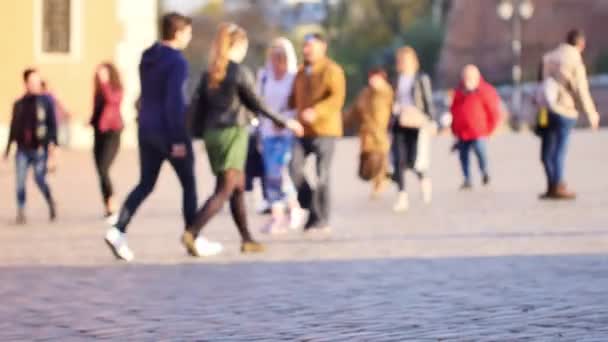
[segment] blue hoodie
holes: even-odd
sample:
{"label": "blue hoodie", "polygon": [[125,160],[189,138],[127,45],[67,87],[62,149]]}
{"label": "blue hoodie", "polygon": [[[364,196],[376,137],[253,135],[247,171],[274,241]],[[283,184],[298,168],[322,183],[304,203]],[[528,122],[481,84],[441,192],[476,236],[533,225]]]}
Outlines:
{"label": "blue hoodie", "polygon": [[185,88],[188,72],[188,63],[180,51],[156,42],[143,53],[139,68],[141,87],[141,105],[139,113],[139,133],[141,137],[154,140],[160,139],[169,145],[185,143],[189,141],[186,125],[186,111]]}

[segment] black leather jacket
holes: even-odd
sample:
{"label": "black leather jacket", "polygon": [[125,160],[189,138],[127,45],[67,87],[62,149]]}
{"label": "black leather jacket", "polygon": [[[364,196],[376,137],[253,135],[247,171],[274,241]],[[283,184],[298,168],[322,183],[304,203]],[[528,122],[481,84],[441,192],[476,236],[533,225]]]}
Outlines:
{"label": "black leather jacket", "polygon": [[262,115],[270,119],[278,126],[285,127],[286,120],[268,109],[256,92],[256,87],[252,73],[246,66],[229,61],[225,78],[216,89],[208,88],[208,73],[204,72],[193,98],[191,111],[192,119],[192,134],[196,137],[201,137],[204,131],[210,129],[223,128],[235,126],[246,126],[249,122],[249,111],[255,115]]}

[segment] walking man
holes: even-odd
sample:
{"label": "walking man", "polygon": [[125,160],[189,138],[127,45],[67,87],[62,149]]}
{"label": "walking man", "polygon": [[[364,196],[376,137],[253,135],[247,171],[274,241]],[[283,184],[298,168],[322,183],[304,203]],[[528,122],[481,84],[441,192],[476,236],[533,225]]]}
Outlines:
{"label": "walking man", "polygon": [[[290,169],[294,184],[298,190],[301,206],[311,211],[305,227],[306,232],[329,232],[330,206],[330,174],[335,145],[335,140],[343,135],[342,118],[341,114],[345,98],[345,78],[343,69],[327,56],[327,43],[324,37],[319,33],[306,35],[303,50],[304,64],[299,70],[295,77],[292,94],[290,100],[290,108],[296,109],[297,117],[304,127],[304,136],[295,143]],[[304,166],[308,155],[314,155],[316,159],[317,181],[313,188],[306,180],[304,174]]]}
{"label": "walking man", "polygon": [[599,115],[590,93],[586,70],[581,54],[585,50],[586,42],[584,34],[581,30],[575,29],[567,33],[566,42],[547,54],[543,58],[543,87],[548,86],[544,91],[544,101],[549,111],[548,124],[542,135],[541,154],[547,181],[547,191],[541,195],[541,199],[573,199],[577,196],[568,189],[564,181],[564,172],[566,155],[571,131],[575,125],[580,112],[585,112],[593,129],[597,129],[599,125]]}
{"label": "walking man", "polygon": [[194,170],[194,157],[191,142],[186,125],[186,107],[184,89],[188,74],[188,64],[180,51],[187,47],[192,37],[191,19],[176,13],[169,13],[162,18],[162,41],[156,43],[143,53],[140,65],[141,95],[141,107],[139,111],[139,130],[140,178],[139,183],[127,198],[119,214],[117,223],[106,234],[105,241],[117,258],[130,262],[134,256],[127,244],[126,231],[128,224],[139,207],[154,189],[162,165],[165,160],[169,161],[178,176],[183,192],[183,212],[186,228],[192,224],[196,213],[197,197]]}
{"label": "walking man", "polygon": [[451,111],[453,115],[452,130],[458,140],[457,144],[464,178],[462,189],[467,190],[472,188],[469,161],[470,151],[473,150],[477,158],[482,176],[483,185],[488,185],[490,181],[486,149],[487,139],[494,131],[500,118],[499,107],[499,97],[494,87],[484,80],[478,68],[473,65],[468,65],[463,68],[461,83],[455,91]]}
{"label": "walking man", "polygon": [[52,222],[56,217],[55,203],[46,179],[49,164],[53,165],[53,157],[57,142],[57,129],[55,113],[55,105],[51,97],[43,93],[42,82],[39,72],[35,69],[26,69],[23,74],[23,79],[26,91],[25,95],[14,103],[9,135],[4,157],[7,161],[13,142],[18,146],[15,158],[16,168],[17,215],[16,224],[26,224],[25,208],[26,200],[26,178],[29,167],[33,167],[36,183],[43,195],[49,207],[49,217]]}

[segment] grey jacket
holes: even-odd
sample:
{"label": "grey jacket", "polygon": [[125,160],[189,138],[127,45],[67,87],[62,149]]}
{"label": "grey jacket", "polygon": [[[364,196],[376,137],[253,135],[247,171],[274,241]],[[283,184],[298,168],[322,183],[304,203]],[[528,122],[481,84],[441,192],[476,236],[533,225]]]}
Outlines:
{"label": "grey jacket", "polygon": [[[431,120],[433,120],[435,116],[435,111],[432,94],[432,89],[430,77],[424,73],[416,73],[414,84],[412,88],[414,104],[417,108],[427,115],[428,115]],[[392,83],[395,93],[399,92],[398,91],[398,87],[399,79],[397,76]]]}

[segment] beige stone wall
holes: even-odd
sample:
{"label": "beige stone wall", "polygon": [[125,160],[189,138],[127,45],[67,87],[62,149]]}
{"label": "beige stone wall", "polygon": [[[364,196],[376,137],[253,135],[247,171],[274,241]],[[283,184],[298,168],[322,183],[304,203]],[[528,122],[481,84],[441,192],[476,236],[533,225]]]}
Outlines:
{"label": "beige stone wall", "polygon": [[12,31],[2,33],[2,45],[11,52],[4,53],[0,65],[0,102],[0,147],[5,144],[6,126],[8,122],[13,101],[23,93],[21,74],[24,69],[31,66],[39,68],[51,89],[72,115],[73,119],[70,128],[73,147],[85,147],[91,145],[92,133],[87,124],[92,110],[93,74],[96,66],[102,61],[114,61],[122,72],[126,88],[126,94],[123,106],[123,113],[127,126],[125,143],[133,146],[135,122],[134,102],[139,93],[139,83],[137,68],[142,50],[156,39],[157,29],[157,0],[73,0],[76,18],[73,33],[77,38],[75,42],[75,54],[68,56],[45,56],[37,52],[36,45],[40,37],[37,33],[40,28],[39,19],[42,0],[3,1],[0,19],[5,27],[10,27]]}
{"label": "beige stone wall", "polygon": [[81,140],[81,136],[87,132],[84,128],[91,113],[94,69],[98,63],[114,59],[116,42],[119,38],[122,30],[116,16],[116,2],[112,0],[72,0],[78,3],[74,14],[77,18],[73,33],[79,38],[74,45],[75,52],[73,56],[41,56],[36,50],[36,43],[39,37],[35,29],[40,27],[35,20],[40,17],[41,0],[3,1],[3,11],[0,11],[0,20],[12,28],[11,34],[4,34],[3,46],[10,47],[10,53],[4,54],[3,61],[0,65],[0,72],[3,76],[0,82],[0,123],[6,125],[13,101],[23,93],[21,74],[24,69],[31,66],[39,68],[51,89],[73,116],[74,138]]}

